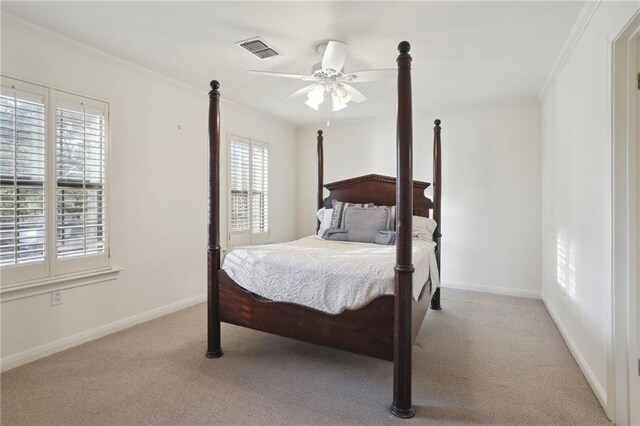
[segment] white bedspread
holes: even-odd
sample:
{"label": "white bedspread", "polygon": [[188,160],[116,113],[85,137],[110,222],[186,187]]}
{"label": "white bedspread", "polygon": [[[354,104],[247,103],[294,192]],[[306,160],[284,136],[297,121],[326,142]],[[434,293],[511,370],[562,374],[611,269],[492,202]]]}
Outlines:
{"label": "white bedspread", "polygon": [[[379,296],[394,293],[395,246],[383,246],[374,244],[334,241],[325,240],[317,236],[310,236],[292,242],[234,248],[225,255],[222,268],[234,281],[247,290],[271,300],[295,303],[336,315],[347,309],[358,309]],[[415,269],[413,276],[413,298],[418,300],[428,279],[432,281],[432,293],[439,286],[439,280],[434,249],[436,243],[413,239],[413,262]]]}

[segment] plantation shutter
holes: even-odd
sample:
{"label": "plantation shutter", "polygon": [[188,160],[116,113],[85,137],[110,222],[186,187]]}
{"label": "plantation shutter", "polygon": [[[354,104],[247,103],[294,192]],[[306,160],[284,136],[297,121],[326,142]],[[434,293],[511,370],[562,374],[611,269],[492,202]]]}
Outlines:
{"label": "plantation shutter", "polygon": [[267,144],[230,135],[229,140],[229,246],[268,243],[270,238],[269,229],[269,190],[268,186],[269,162],[269,148]]}
{"label": "plantation shutter", "polygon": [[229,149],[230,183],[230,220],[229,239],[231,245],[250,244],[250,196],[249,192],[250,186],[250,142],[239,138],[235,138],[230,141]]}
{"label": "plantation shutter", "polygon": [[105,270],[109,265],[108,236],[106,226],[106,173],[108,126],[108,103],[71,94],[18,80],[0,76],[0,263],[2,277],[0,284],[3,289],[28,285],[37,285],[41,279],[90,271]]}
{"label": "plantation shutter", "polygon": [[30,279],[45,275],[46,269],[44,263],[46,251],[45,243],[46,233],[45,195],[46,163],[45,140],[46,126],[45,112],[46,90],[33,85],[10,83],[14,80],[4,79],[0,96],[0,265],[6,267],[29,264],[39,264],[34,268],[30,267],[21,271],[23,279]]}
{"label": "plantation shutter", "polygon": [[56,258],[63,259],[86,255],[104,255],[106,244],[105,165],[107,106],[103,103],[65,94],[57,97],[56,110]]}
{"label": "plantation shutter", "polygon": [[252,166],[252,192],[251,196],[252,210],[252,241],[256,243],[268,241],[269,233],[269,223],[268,216],[269,212],[268,185],[269,149],[267,145],[256,142],[252,142],[252,156],[251,160]]}

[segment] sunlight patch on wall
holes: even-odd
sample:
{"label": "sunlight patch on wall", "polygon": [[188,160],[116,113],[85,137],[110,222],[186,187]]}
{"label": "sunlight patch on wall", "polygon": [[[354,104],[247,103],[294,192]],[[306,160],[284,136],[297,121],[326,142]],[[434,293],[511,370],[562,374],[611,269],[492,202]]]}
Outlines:
{"label": "sunlight patch on wall", "polygon": [[566,235],[564,232],[560,231],[557,238],[557,262],[556,266],[557,270],[557,283],[563,290],[566,289],[567,283],[568,264],[567,241]]}
{"label": "sunlight patch on wall", "polygon": [[557,285],[562,288],[564,294],[575,300],[576,296],[576,271],[575,262],[576,252],[575,244],[569,241],[566,232],[560,231],[557,238],[557,249],[556,247],[557,262],[556,266],[557,270]]}

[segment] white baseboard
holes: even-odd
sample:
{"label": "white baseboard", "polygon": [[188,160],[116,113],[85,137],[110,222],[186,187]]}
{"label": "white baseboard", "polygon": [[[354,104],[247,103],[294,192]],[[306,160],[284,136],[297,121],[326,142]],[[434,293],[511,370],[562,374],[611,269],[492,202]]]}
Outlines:
{"label": "white baseboard", "polygon": [[0,359],[0,371],[6,371],[19,366],[53,354],[101,337],[168,314],[191,306],[206,301],[206,293],[170,304],[161,307],[88,330],[29,349]]}
{"label": "white baseboard", "polygon": [[607,394],[605,390],[598,381],[593,371],[590,367],[579,349],[564,326],[559,317],[551,305],[543,297],[542,301],[559,331],[571,353],[579,366],[582,372],[597,398],[606,413],[609,413],[607,402]]}
{"label": "white baseboard", "polygon": [[458,282],[446,281],[441,283],[441,287],[445,288],[449,288],[482,292],[494,294],[528,298],[541,299],[541,292],[537,291],[495,286],[491,286],[479,284],[464,283]]}

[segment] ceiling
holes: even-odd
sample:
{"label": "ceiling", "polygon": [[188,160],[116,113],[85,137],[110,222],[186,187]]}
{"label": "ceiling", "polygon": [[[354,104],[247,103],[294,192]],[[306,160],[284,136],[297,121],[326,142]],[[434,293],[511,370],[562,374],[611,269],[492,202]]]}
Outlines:
{"label": "ceiling", "polygon": [[[336,39],[349,44],[345,71],[375,68],[394,68],[398,41],[409,40],[412,46],[414,111],[439,111],[513,102],[536,97],[583,4],[578,2],[233,2],[3,2],[1,11],[205,91],[211,79],[220,80],[222,97],[297,124],[315,123],[326,119],[326,112],[317,112],[305,106],[302,99],[282,101],[289,93],[305,86],[307,82],[254,75],[245,72],[251,69],[307,74],[320,57],[314,50],[314,42],[325,39]],[[362,83],[356,86],[370,99],[330,115],[333,121],[380,116],[395,112],[395,81]],[[282,56],[264,60],[257,59],[233,43],[257,35],[282,52]]]}

